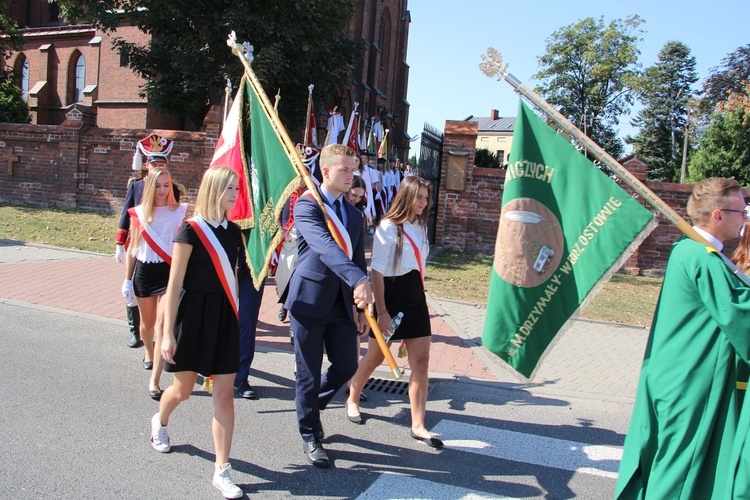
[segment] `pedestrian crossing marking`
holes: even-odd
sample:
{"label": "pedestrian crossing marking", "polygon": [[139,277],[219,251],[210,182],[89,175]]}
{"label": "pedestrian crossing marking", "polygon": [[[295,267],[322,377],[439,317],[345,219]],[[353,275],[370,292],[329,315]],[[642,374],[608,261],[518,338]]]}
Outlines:
{"label": "pedestrian crossing marking", "polygon": [[431,430],[443,440],[445,447],[511,461],[526,463],[616,479],[623,448],[601,445],[594,445],[530,434],[469,424],[448,420],[442,420]]}
{"label": "pedestrian crossing marking", "polygon": [[515,500],[510,497],[504,497],[421,479],[392,473],[384,473],[366,489],[356,500],[417,499],[440,499],[473,500],[498,499],[503,500]]}

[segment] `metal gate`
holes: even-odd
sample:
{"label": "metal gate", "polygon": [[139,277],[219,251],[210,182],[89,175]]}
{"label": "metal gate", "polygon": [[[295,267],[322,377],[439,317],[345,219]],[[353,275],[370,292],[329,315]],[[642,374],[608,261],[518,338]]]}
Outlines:
{"label": "metal gate", "polygon": [[429,212],[428,229],[428,236],[430,244],[435,244],[440,179],[442,160],[442,153],[444,134],[439,131],[434,127],[425,123],[421,139],[421,144],[420,155],[418,165],[418,175],[430,181],[432,185],[432,207]]}

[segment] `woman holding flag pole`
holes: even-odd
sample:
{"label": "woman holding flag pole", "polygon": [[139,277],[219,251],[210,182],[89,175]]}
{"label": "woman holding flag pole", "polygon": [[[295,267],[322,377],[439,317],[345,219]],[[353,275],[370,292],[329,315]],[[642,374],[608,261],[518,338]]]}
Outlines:
{"label": "woman holding flag pole", "polygon": [[162,394],[159,385],[162,368],[161,363],[154,364],[154,350],[158,353],[162,335],[163,313],[161,297],[165,293],[170,269],[173,241],[179,227],[185,217],[188,204],[180,204],[175,200],[170,173],[164,168],[154,168],[146,179],[141,205],[129,208],[132,240],[126,258],[126,274],[122,289],[123,294],[128,301],[135,295],[137,301],[141,320],[140,329],[146,350],[144,361],[144,368],[152,371],[149,384],[149,394],[152,399],[159,400]]}
{"label": "woman holding flag pole", "polygon": [[[430,319],[424,291],[424,270],[429,247],[427,236],[427,224],[430,200],[429,181],[417,176],[412,176],[405,179],[390,208],[375,232],[371,268],[373,292],[377,314],[377,321],[381,331],[391,334],[390,340],[405,340],[411,372],[409,387],[409,396],[412,422],[409,436],[434,448],[441,448],[444,444],[427,430],[424,422],[428,387],[428,372],[431,331]],[[370,337],[366,356],[360,361],[358,370],[351,380],[349,396],[345,406],[348,419],[353,423],[363,424],[359,409],[360,393],[375,368],[383,362],[384,357],[375,339]],[[397,331],[390,331],[392,319],[399,313],[404,313]]]}

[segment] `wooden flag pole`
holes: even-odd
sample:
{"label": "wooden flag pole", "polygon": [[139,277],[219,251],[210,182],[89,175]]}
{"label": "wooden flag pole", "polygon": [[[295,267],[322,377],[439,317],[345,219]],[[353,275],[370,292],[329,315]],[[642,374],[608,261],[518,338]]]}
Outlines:
{"label": "wooden flag pole", "polygon": [[[683,218],[630,172],[612,157],[544,99],[532,89],[507,72],[507,64],[503,64],[502,55],[493,48],[488,48],[487,54],[481,56],[484,61],[479,66],[483,73],[490,78],[496,77],[500,80],[505,79],[516,91],[549,117],[566,133],[582,145],[600,162],[612,171],[619,179],[632,188],[634,192],[645,200],[661,215],[672,223],[689,238],[703,245],[714,248],[711,244],[702,236]],[[750,285],[750,279],[723,253],[717,252],[729,268],[746,284]]]}
{"label": "wooden flag pole", "polygon": [[[261,102],[261,106],[266,114],[274,131],[279,138],[287,155],[291,161],[295,169],[303,180],[307,189],[311,192],[323,213],[329,231],[338,245],[343,248],[343,242],[337,238],[336,232],[318,191],[285,129],[253,71],[246,53],[252,58],[252,46],[236,43],[236,36],[233,31],[227,40],[227,44],[242,63],[248,80],[259,97]],[[367,306],[364,311],[371,329],[395,379],[400,379],[402,375],[386,343],[378,325],[369,308]]]}

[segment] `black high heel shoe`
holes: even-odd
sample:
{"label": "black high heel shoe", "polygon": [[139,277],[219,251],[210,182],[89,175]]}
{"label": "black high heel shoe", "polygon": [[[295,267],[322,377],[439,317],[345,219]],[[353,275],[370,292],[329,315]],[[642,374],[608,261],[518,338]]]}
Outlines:
{"label": "black high heel shoe", "polygon": [[153,368],[153,362],[151,361],[145,361],[144,359],[143,364],[143,366],[145,370],[152,370]]}
{"label": "black high heel shoe", "polygon": [[439,439],[432,436],[428,438],[421,437],[415,434],[413,430],[410,430],[410,436],[414,439],[422,442],[433,448],[439,449],[443,447],[443,442]]}
{"label": "black high heel shoe", "polygon": [[355,416],[350,416],[348,412],[348,402],[349,401],[345,402],[345,412],[348,420],[353,423],[358,425],[362,425],[364,423],[360,413],[359,415]]}

